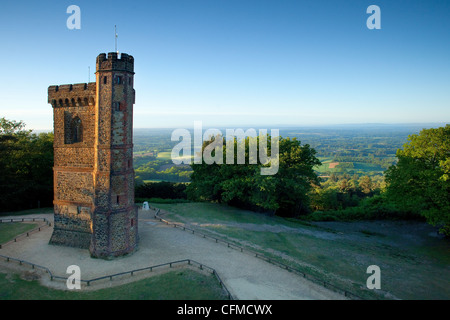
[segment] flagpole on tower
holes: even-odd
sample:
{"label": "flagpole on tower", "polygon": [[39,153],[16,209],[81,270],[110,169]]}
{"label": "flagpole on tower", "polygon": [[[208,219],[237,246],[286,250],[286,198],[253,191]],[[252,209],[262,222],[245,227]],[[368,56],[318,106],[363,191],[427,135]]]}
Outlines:
{"label": "flagpole on tower", "polygon": [[117,47],[117,37],[118,39],[116,24],[115,26],[115,51],[118,55],[119,53]]}

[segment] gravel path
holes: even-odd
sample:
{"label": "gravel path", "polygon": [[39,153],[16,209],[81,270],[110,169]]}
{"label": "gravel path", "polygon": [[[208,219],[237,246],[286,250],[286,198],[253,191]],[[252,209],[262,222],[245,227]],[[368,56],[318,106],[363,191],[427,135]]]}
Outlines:
{"label": "gravel path", "polygon": [[[17,242],[13,242],[6,245],[0,250],[0,254],[24,260],[47,267],[56,275],[67,277],[66,270],[69,265],[78,265],[81,270],[81,279],[90,279],[106,275],[183,259],[192,259],[215,269],[233,296],[241,300],[274,300],[279,299],[288,300],[311,299],[343,299],[343,296],[311,282],[301,277],[262,260],[229,248],[224,245],[169,226],[154,219],[154,211],[139,211],[139,230],[140,240],[139,249],[131,255],[111,260],[94,259],[90,257],[88,250],[49,245],[49,241],[53,228],[49,227]],[[54,219],[52,214],[35,215],[35,217],[44,217],[51,221]],[[120,284],[120,280],[114,280],[109,283]],[[5,262],[1,262],[0,269],[5,267]],[[95,289],[96,284],[92,284],[90,288]],[[48,277],[42,276],[43,281]]]}

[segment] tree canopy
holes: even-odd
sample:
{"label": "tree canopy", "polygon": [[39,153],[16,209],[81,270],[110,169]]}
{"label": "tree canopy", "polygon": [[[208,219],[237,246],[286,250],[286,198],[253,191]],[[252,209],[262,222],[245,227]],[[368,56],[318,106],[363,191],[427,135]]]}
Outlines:
{"label": "tree canopy", "polygon": [[30,130],[25,130],[25,124],[21,121],[8,120],[4,118],[0,118],[0,211],[4,211],[22,209],[33,208],[39,205],[44,206],[51,206],[53,197],[53,133],[48,133],[33,134]]}
{"label": "tree canopy", "polygon": [[403,210],[423,215],[429,223],[440,226],[443,233],[450,236],[450,124],[444,127],[427,129],[423,129],[418,135],[413,135],[409,136],[408,141],[402,148],[397,151],[398,162],[386,171],[387,193],[388,198],[393,201]]}
{"label": "tree canopy", "polygon": [[[309,209],[309,198],[308,193],[311,189],[313,183],[318,183],[317,174],[313,171],[314,166],[320,165],[320,161],[315,156],[316,152],[308,145],[302,145],[297,139],[279,138],[279,160],[277,173],[272,175],[262,175],[260,169],[264,166],[269,166],[273,164],[249,164],[249,160],[242,164],[238,164],[236,151],[234,155],[234,164],[216,163],[208,164],[203,160],[201,164],[192,164],[193,172],[191,176],[191,182],[187,188],[188,198],[195,200],[202,200],[215,201],[259,211],[269,212],[284,216],[293,216],[307,213]],[[254,138],[249,137],[245,138],[245,159],[249,159],[250,145],[255,142],[259,149],[259,137]],[[268,153],[272,153],[271,144],[271,137],[267,136],[267,145]],[[214,139],[203,143],[203,152],[209,144],[213,143]],[[238,151],[238,140],[234,139],[234,149]],[[222,145],[224,157],[226,153],[226,142]]]}

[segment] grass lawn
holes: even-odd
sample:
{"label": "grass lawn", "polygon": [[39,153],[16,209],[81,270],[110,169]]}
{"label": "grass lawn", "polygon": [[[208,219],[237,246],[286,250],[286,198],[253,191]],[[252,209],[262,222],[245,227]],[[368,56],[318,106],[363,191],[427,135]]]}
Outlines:
{"label": "grass lawn", "polygon": [[39,225],[36,223],[32,223],[9,222],[5,223],[0,223],[0,244],[2,244],[14,239],[14,237],[20,234],[24,233],[37,227]]}
{"label": "grass lawn", "polygon": [[18,274],[13,275],[0,273],[0,300],[227,300],[227,296],[225,295],[216,278],[212,275],[207,275],[188,269],[168,272],[161,275],[153,276],[146,279],[115,287],[90,291],[74,290],[73,291],[52,289],[42,285],[36,280],[31,281],[22,279]]}
{"label": "grass lawn", "polygon": [[[422,222],[400,221],[371,221],[306,223],[298,220],[273,217],[222,205],[209,203],[156,204],[152,206],[172,212],[164,216],[172,221],[190,224],[194,227],[201,227],[203,232],[229,241],[262,253],[317,277],[330,282],[341,288],[368,299],[450,299],[450,240],[437,237],[434,228]],[[369,276],[366,272],[369,265],[378,265],[381,270],[381,290],[375,291],[367,289],[366,281]]]}
{"label": "grass lawn", "polygon": [[22,215],[41,214],[52,214],[54,209],[53,207],[47,207],[45,208],[37,208],[25,210],[16,211],[8,212],[0,212],[0,218],[2,218],[2,216],[17,216]]}

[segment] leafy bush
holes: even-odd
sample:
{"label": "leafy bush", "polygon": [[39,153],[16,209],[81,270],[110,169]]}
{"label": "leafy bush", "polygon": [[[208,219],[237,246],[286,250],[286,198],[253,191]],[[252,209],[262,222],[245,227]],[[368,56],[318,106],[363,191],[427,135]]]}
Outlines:
{"label": "leafy bush", "polygon": [[53,133],[48,133],[33,134],[31,130],[24,130],[25,125],[22,121],[18,122],[0,118],[0,211],[5,211],[23,209],[29,209],[39,207],[52,206],[53,196]]}
{"label": "leafy bush", "polygon": [[387,199],[382,195],[377,195],[369,198],[363,199],[359,205],[355,207],[349,207],[341,210],[317,211],[305,217],[304,219],[312,221],[345,221],[368,220],[391,219],[395,220],[400,219],[416,219],[423,220],[422,216],[412,212],[401,210],[392,202]]}
{"label": "leafy bush", "polygon": [[449,152],[450,142],[450,124],[444,127],[427,129],[423,129],[418,135],[413,135],[409,136],[408,141],[402,148],[397,151],[398,162],[386,171],[387,193],[387,197],[405,211],[420,214],[425,217],[428,222],[433,225],[440,226],[442,232],[450,237],[450,181],[449,177],[450,171],[450,156]]}
{"label": "leafy bush", "polygon": [[186,199],[171,199],[153,198],[135,198],[135,203],[142,203],[146,202],[153,203],[165,204],[182,203],[189,203],[190,201]]}
{"label": "leafy bush", "polygon": [[145,198],[176,199],[187,199],[186,192],[186,184],[182,183],[164,182],[152,182],[150,183],[145,183],[141,185],[136,186],[135,193],[136,198]]}

